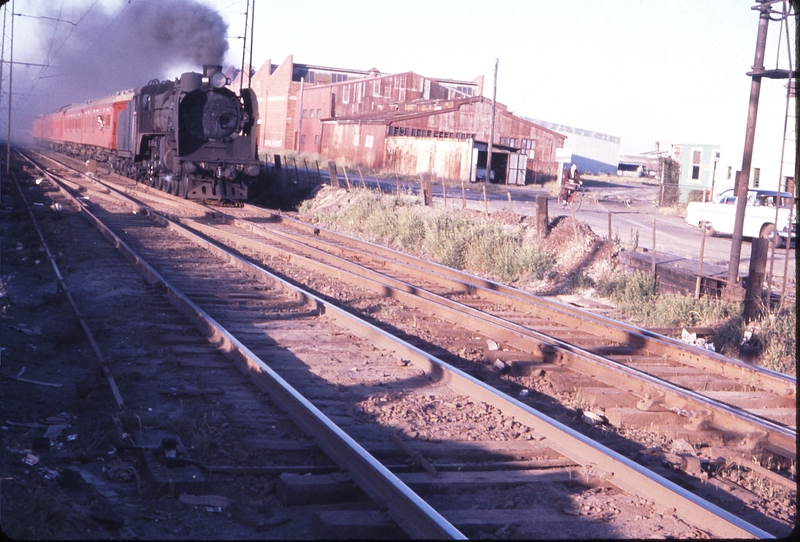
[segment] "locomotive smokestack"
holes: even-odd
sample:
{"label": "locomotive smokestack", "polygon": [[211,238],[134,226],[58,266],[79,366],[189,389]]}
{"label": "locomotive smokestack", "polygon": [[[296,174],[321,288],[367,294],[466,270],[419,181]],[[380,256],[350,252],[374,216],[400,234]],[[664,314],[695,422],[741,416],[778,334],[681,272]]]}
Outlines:
{"label": "locomotive smokestack", "polygon": [[208,64],[203,66],[203,74],[206,78],[210,79],[214,74],[222,72],[222,65],[217,65]]}

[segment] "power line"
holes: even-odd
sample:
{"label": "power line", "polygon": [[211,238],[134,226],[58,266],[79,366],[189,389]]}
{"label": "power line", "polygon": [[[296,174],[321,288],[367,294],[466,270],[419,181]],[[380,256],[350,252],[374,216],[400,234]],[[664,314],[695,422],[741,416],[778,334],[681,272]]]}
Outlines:
{"label": "power line", "polygon": [[70,21],[58,18],[54,18],[45,16],[33,16],[25,14],[19,13],[15,13],[12,15],[23,17],[38,19],[44,19],[68,23],[74,26],[77,26],[77,23]]}

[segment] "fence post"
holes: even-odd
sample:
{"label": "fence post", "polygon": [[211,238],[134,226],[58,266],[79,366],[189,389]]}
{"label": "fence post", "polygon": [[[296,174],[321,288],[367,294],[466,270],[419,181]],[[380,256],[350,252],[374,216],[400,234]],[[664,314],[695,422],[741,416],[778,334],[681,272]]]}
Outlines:
{"label": "fence post", "polygon": [[334,188],[339,188],[339,182],[336,164],[336,162],[331,159],[328,163],[329,174],[330,178],[330,186]]}
{"label": "fence post", "polygon": [[654,217],[653,222],[653,241],[651,265],[652,266],[651,270],[653,279],[655,282],[656,278],[656,220]]}
{"label": "fence post", "polygon": [[749,272],[743,310],[745,322],[749,322],[755,319],[760,315],[763,304],[762,298],[763,286],[766,268],[766,262],[769,250],[770,239],[757,238],[752,240]]}
{"label": "fence post", "polygon": [[432,203],[432,192],[431,188],[430,175],[426,173],[420,174],[420,189],[423,201],[423,206],[430,206]]}
{"label": "fence post", "polygon": [[548,214],[548,209],[547,196],[543,194],[537,194],[535,199],[536,209],[536,215],[535,219],[536,227],[536,233],[539,238],[544,238],[547,230],[547,225],[549,221]]}
{"label": "fence post", "polygon": [[569,206],[571,214],[572,224],[574,236],[575,241],[578,241],[578,233],[577,222],[575,214],[575,210],[574,205],[570,202]]}
{"label": "fence post", "polygon": [[296,161],[295,157],[292,157],[292,161],[294,166],[295,174],[295,183],[299,183],[300,179]]}
{"label": "fence post", "polygon": [[347,173],[346,166],[343,166],[343,169],[346,183],[348,191],[352,191],[352,187],[349,181],[349,178]]}
{"label": "fence post", "polygon": [[707,230],[704,226],[702,232],[700,252],[698,269],[698,273],[696,281],[695,292],[695,300],[698,300],[700,296],[701,285],[703,268],[704,258],[704,254],[706,235]]}
{"label": "fence post", "polygon": [[360,167],[357,168],[358,171],[362,186],[362,188],[366,190],[366,186]]}

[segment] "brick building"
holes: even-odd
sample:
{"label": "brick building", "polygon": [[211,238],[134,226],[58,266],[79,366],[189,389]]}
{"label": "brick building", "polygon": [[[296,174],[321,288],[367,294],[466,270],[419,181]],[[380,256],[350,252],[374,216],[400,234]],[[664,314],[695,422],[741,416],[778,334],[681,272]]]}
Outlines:
{"label": "brick building", "polygon": [[[260,150],[295,150],[306,153],[317,153],[329,158],[344,158],[347,162],[404,174],[432,173],[443,178],[474,181],[485,178],[487,146],[490,131],[491,101],[482,97],[483,77],[468,81],[427,78],[411,72],[386,75],[375,69],[364,71],[340,69],[294,63],[291,55],[278,67],[268,61],[253,75],[251,84],[256,93],[259,105],[259,122],[257,133]],[[555,149],[563,146],[565,136],[511,114],[504,105],[497,103],[495,111],[492,169],[494,182],[526,183],[543,181],[556,177]]]}

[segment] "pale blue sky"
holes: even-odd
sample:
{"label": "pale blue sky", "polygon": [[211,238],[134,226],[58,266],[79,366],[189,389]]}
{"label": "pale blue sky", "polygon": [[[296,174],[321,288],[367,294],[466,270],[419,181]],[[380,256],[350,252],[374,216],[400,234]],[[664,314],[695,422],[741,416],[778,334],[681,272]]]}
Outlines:
{"label": "pale blue sky", "polygon": [[[734,133],[744,133],[751,79],[745,75],[753,63],[758,16],[752,0],[580,0],[505,0],[490,2],[473,0],[331,1],[309,0],[276,1],[256,0],[253,63],[257,68],[270,57],[277,64],[292,53],[296,62],[367,70],[373,66],[386,73],[410,70],[428,76],[468,80],[482,73],[485,77],[484,95],[491,96],[494,60],[499,59],[497,99],[518,114],[622,137],[622,152],[649,151],[658,140],[663,149],[676,142],[718,142]],[[71,25],[44,20],[16,17],[15,59],[41,63],[46,50],[51,50],[51,64],[59,64],[50,44],[65,40]],[[56,17],[65,13],[78,17],[94,3],[93,11],[107,8],[111,14],[129,8],[127,0],[17,0],[17,12]],[[229,48],[225,63],[240,65],[242,41],[234,37],[243,35],[245,0],[197,0],[217,11],[229,25]],[[779,117],[781,133],[785,98],[784,82],[764,81],[760,116],[767,126],[770,117]],[[771,23],[766,65],[775,68],[779,23]],[[141,73],[143,83],[153,77],[176,77],[182,69],[175,68],[174,73]],[[130,0],[134,3],[169,3],[165,0]],[[788,66],[784,41],[780,67]],[[794,39],[793,21],[789,35]]]}

